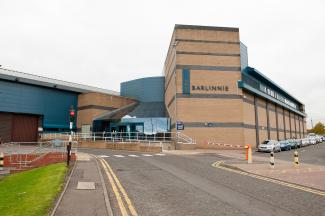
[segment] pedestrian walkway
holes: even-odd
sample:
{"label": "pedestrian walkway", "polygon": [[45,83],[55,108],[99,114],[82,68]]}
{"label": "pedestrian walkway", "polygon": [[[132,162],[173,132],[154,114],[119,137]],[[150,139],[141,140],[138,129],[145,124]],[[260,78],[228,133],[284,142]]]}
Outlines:
{"label": "pedestrian walkway", "polygon": [[83,153],[77,153],[77,161],[69,182],[66,189],[63,193],[62,199],[59,203],[53,215],[58,216],[71,216],[110,215],[110,204],[108,199],[106,187],[101,173],[98,164],[95,159],[87,154]]}
{"label": "pedestrian walkway", "polygon": [[224,156],[229,158],[229,160],[225,160],[225,164],[238,168],[244,171],[259,175],[281,180],[284,181],[318,189],[325,191],[325,166],[316,165],[304,163],[301,163],[297,166],[294,165],[293,161],[286,161],[275,158],[275,164],[273,168],[271,168],[270,163],[270,158],[253,155],[253,164],[248,164],[244,159],[245,156],[244,151],[219,151],[217,154]]}
{"label": "pedestrian walkway", "polygon": [[111,158],[109,157],[118,158],[124,158],[129,157],[133,158],[148,157],[158,156],[159,157],[165,156],[167,155],[162,153],[159,153],[155,154],[120,154],[104,155],[97,155],[98,157],[105,158]]}

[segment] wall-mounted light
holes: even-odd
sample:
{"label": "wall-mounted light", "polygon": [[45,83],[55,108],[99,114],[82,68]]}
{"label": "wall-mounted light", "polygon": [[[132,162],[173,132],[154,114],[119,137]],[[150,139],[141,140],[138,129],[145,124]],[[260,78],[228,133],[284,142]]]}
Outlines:
{"label": "wall-mounted light", "polygon": [[205,125],[207,127],[212,127],[213,125],[214,124],[210,122],[206,122]]}

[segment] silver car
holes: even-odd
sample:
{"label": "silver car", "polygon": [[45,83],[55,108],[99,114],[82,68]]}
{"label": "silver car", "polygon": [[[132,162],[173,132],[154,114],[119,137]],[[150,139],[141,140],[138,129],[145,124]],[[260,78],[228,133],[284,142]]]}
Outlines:
{"label": "silver car", "polygon": [[279,142],[275,140],[266,140],[258,146],[258,151],[261,152],[279,152],[281,151],[281,147]]}
{"label": "silver car", "polygon": [[307,138],[303,138],[302,141],[302,146],[304,147],[309,145],[310,143],[309,139]]}

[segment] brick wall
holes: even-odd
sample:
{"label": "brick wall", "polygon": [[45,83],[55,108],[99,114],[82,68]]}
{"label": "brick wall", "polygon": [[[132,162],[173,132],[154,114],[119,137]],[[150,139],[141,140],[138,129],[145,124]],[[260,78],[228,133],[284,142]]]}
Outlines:
{"label": "brick wall", "polygon": [[106,113],[122,107],[135,102],[135,100],[119,96],[112,95],[100,93],[83,93],[85,94],[80,94],[78,98],[78,107],[77,124],[77,128],[79,129],[84,125],[92,125],[92,122],[94,118],[104,113]]}

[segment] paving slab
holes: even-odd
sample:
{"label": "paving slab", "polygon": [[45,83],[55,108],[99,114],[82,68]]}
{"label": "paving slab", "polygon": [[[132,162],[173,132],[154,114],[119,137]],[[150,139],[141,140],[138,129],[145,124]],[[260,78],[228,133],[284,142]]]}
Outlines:
{"label": "paving slab", "polygon": [[80,152],[78,152],[77,155],[77,160],[80,161],[89,161],[91,157],[90,155]]}
{"label": "paving slab", "polygon": [[79,181],[77,185],[77,189],[80,190],[95,190],[95,182],[81,182]]}

